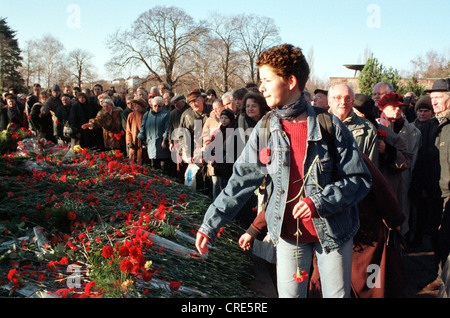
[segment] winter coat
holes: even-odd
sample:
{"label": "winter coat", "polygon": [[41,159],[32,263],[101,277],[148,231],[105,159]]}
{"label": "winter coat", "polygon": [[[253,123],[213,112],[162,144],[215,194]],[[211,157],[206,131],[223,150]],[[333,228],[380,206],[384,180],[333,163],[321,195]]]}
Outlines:
{"label": "winter coat", "polygon": [[98,128],[103,128],[103,133],[104,147],[109,150],[110,149],[120,149],[125,143],[125,133],[122,127],[122,108],[115,106],[110,114],[103,109],[98,112],[96,117],[88,121],[93,124],[93,129]]}
{"label": "winter coat", "polygon": [[162,110],[156,113],[153,110],[147,111],[143,117],[142,122],[139,133],[137,137],[142,143],[146,145],[148,153],[149,159],[165,159],[170,157],[170,152],[168,148],[169,119],[169,112],[163,108]]}
{"label": "winter coat", "polygon": [[138,139],[138,135],[141,127],[144,114],[137,111],[133,111],[128,115],[126,125],[126,145],[129,145],[128,152],[128,156],[132,164],[133,163],[142,164],[142,153],[143,149],[140,144],[140,140]]}
{"label": "winter coat", "polygon": [[70,136],[65,136],[64,133],[64,128],[66,124],[69,120],[70,112],[72,106],[70,104],[66,106],[60,106],[57,110],[55,114],[56,118],[56,129],[57,133],[56,136],[64,142],[66,143],[70,142]]}
{"label": "winter coat", "polygon": [[441,120],[438,127],[438,135],[435,142],[436,146],[439,150],[440,161],[441,171],[440,182],[440,186],[442,193],[443,198],[450,198],[450,111],[446,117]]}
{"label": "winter coat", "polygon": [[413,170],[411,183],[410,194],[411,198],[421,198],[425,197],[430,198],[441,198],[441,190],[439,186],[440,173],[439,152],[435,142],[437,136],[439,123],[436,118],[432,118],[423,123],[417,119],[414,121],[414,125],[421,131],[421,144],[418,153],[416,163]]}
{"label": "winter coat", "polygon": [[370,121],[364,118],[359,116],[352,111],[350,114],[343,122],[352,133],[362,153],[366,154],[375,164],[378,167],[378,142],[377,133],[376,129]]}
{"label": "winter coat", "polygon": [[39,102],[34,104],[31,110],[30,117],[30,121],[31,125],[39,138],[44,138],[55,143],[57,142],[56,137],[54,134],[52,114],[48,112],[41,116],[40,116],[42,108],[46,106]]}

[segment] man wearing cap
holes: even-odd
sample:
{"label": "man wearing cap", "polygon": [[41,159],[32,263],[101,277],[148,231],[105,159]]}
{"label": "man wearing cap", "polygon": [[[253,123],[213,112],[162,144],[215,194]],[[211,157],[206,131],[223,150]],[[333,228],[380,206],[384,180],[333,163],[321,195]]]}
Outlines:
{"label": "man wearing cap", "polygon": [[312,101],[312,105],[315,106],[324,108],[328,110],[329,109],[328,98],[328,91],[326,90],[320,89],[316,89],[314,92],[314,96]]}
{"label": "man wearing cap", "polygon": [[371,124],[369,120],[359,116],[353,111],[353,106],[355,95],[351,87],[345,84],[336,84],[331,87],[328,93],[328,98],[329,112],[338,117],[347,127],[352,133],[356,141],[361,152],[366,154],[370,159],[373,162],[378,166],[378,153],[377,132],[374,126]]}
{"label": "man wearing cap", "polygon": [[[440,276],[442,283],[440,293],[441,297],[450,297],[449,264],[448,258],[450,250],[450,160],[450,78],[436,80],[431,89],[424,91],[430,94],[431,101],[435,115],[439,123],[437,136],[435,142],[435,144],[439,151],[440,165],[441,171],[439,184],[442,192],[443,204],[443,211],[441,223],[439,231],[439,255],[442,272]],[[436,281],[427,286],[440,284]]]}
{"label": "man wearing cap", "polygon": [[[206,166],[202,157],[202,130],[204,125],[212,110],[211,105],[204,103],[204,99],[200,91],[196,90],[188,94],[187,98],[190,108],[183,112],[181,116],[179,129],[174,130],[171,138],[178,139],[179,142],[177,151],[181,151],[184,162],[189,164],[194,163],[200,166],[199,174],[206,174]],[[197,189],[202,190],[206,190],[206,184],[204,184],[197,182]]]}

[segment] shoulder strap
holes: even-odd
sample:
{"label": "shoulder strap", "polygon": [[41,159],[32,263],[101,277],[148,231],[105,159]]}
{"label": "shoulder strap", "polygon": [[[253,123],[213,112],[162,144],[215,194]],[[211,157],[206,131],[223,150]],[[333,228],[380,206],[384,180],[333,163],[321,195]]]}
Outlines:
{"label": "shoulder strap", "polygon": [[313,106],[313,108],[316,113],[319,123],[322,135],[322,136],[325,141],[329,146],[329,150],[334,150],[334,142],[335,138],[334,129],[330,115],[326,109],[319,107]]}
{"label": "shoulder strap", "polygon": [[[322,135],[325,141],[329,146],[330,149],[334,149],[334,142],[335,137],[334,133],[334,129],[330,115],[326,109],[314,106],[312,107],[316,113],[319,123]],[[266,140],[266,146],[270,137],[270,120],[272,116],[272,112],[268,112],[270,113],[265,114],[261,120],[261,124],[260,129],[262,129],[262,132],[265,132],[265,136],[261,136]]]}

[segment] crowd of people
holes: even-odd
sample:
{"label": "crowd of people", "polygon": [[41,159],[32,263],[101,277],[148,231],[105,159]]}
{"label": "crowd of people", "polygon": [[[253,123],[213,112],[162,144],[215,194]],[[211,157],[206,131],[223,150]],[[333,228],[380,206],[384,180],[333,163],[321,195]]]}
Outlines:
{"label": "crowd of people", "polygon": [[[247,250],[252,242],[276,273],[275,280],[279,297],[401,297],[404,281],[398,244],[404,237],[407,249],[417,247],[429,235],[435,257],[436,280],[425,287],[446,294],[447,282],[443,279],[449,252],[448,219],[449,207],[450,79],[440,79],[419,99],[412,91],[403,96],[395,92],[389,83],[381,82],[374,85],[372,96],[355,93],[349,85],[343,83],[309,92],[305,87],[309,74],[309,67],[300,49],[286,44],[267,49],[258,59],[261,83],[249,84],[218,96],[214,90],[193,89],[187,95],[177,94],[165,83],[148,90],[141,86],[131,93],[124,87],[117,93],[113,87],[105,91],[99,83],[92,89],[54,85],[45,91],[36,83],[28,96],[22,95],[13,87],[1,97],[0,130],[26,128],[37,136],[55,143],[100,150],[119,150],[128,156],[130,163],[149,165],[211,197],[213,201],[198,232],[196,246],[200,253],[208,253],[206,243],[213,240],[221,226],[234,218],[248,231],[238,240],[241,247]],[[374,264],[381,266],[381,287],[374,288],[367,285],[368,267]],[[299,283],[299,267],[305,270],[309,279]],[[267,134],[266,148],[259,147]]]}

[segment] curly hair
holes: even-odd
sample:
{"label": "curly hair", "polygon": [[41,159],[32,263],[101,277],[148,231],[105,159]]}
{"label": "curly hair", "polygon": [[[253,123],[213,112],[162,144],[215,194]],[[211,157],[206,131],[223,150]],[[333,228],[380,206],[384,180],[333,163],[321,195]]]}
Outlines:
{"label": "curly hair", "polygon": [[308,80],[310,72],[310,69],[305,57],[301,49],[290,44],[284,44],[272,47],[262,52],[256,62],[257,68],[265,65],[269,66],[275,70],[276,74],[286,79],[293,75],[297,78],[299,88],[303,91]]}

